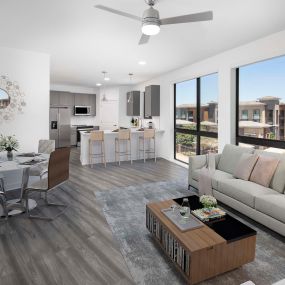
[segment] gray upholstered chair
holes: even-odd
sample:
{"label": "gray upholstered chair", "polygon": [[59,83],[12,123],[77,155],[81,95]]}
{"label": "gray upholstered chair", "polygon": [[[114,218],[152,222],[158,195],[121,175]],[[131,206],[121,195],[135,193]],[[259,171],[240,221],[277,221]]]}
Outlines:
{"label": "gray upholstered chair", "polygon": [[55,149],[55,141],[53,140],[39,140],[38,151],[38,153],[51,154]]}
{"label": "gray upholstered chair", "polygon": [[[39,142],[38,149],[38,153],[49,154],[51,154],[55,149],[55,141],[53,140],[40,140]],[[48,168],[48,163],[43,163],[36,166],[30,168],[30,176],[39,176],[41,180],[42,178],[48,171],[47,166]]]}
{"label": "gray upholstered chair", "polygon": [[27,187],[29,179],[29,168],[23,168],[22,175],[22,181],[21,185],[20,194],[18,198],[10,200],[7,199],[7,194],[5,190],[4,181],[4,177],[0,175],[0,202],[2,206],[5,217],[7,219],[9,214],[14,215],[19,214],[25,212],[26,208],[26,205],[24,200],[23,199],[23,194],[25,190]]}
{"label": "gray upholstered chair", "polygon": [[[64,183],[69,179],[69,166],[70,148],[59,148],[52,152],[50,156],[48,167],[48,177],[40,180],[36,182],[31,185],[24,191],[24,195],[26,208],[26,212],[29,218],[34,218],[48,220],[52,220],[62,214],[67,207],[66,205],[53,203],[48,202],[48,193]],[[29,195],[33,192],[44,193],[44,200],[46,206],[55,206],[64,207],[64,210],[52,217],[43,216],[37,215],[31,215],[29,208]]]}
{"label": "gray upholstered chair", "polygon": [[6,205],[7,205],[6,196],[4,185],[4,177],[1,173],[0,176],[0,203],[3,209],[3,214],[5,215],[5,219],[9,218],[8,217],[8,213]]}

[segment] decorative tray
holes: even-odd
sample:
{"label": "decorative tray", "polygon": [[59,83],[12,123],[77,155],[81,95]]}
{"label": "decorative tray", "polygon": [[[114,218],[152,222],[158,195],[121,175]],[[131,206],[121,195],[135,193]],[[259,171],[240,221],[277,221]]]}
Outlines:
{"label": "decorative tray", "polygon": [[173,209],[171,208],[165,208],[167,209],[162,209],[161,212],[180,230],[184,232],[185,231],[196,229],[204,226],[204,224],[192,215],[187,219],[184,219],[177,211],[173,211]]}

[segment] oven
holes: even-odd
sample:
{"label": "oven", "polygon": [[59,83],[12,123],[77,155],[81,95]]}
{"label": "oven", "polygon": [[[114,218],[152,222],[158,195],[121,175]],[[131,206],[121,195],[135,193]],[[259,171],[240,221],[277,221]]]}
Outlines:
{"label": "oven", "polygon": [[80,146],[80,139],[81,141],[80,131],[86,131],[99,130],[99,126],[93,126],[83,125],[79,125],[81,126],[76,126],[77,130],[77,146]]}

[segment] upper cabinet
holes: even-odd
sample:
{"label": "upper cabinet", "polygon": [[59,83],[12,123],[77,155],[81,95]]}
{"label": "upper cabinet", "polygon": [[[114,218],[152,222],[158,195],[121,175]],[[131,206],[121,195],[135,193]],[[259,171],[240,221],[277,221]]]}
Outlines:
{"label": "upper cabinet", "polygon": [[74,105],[74,101],[75,97],[73,93],[67,92],[60,92],[59,99],[59,105],[61,106],[72,107],[73,109]]}
{"label": "upper cabinet", "polygon": [[73,105],[78,106],[89,106],[89,94],[77,93],[75,95],[75,104]]}
{"label": "upper cabinet", "polygon": [[50,106],[57,107],[66,107],[70,108],[71,112],[72,116],[74,111],[74,106],[90,106],[91,108],[91,116],[96,116],[96,94],[75,93],[59,91],[51,91],[50,94]]}
{"label": "upper cabinet", "polygon": [[75,94],[75,106],[90,106],[91,108],[91,116],[96,116],[96,94],[85,94],[81,93],[79,94]]}
{"label": "upper cabinet", "polygon": [[127,116],[140,116],[140,91],[132,91],[127,93]]}
{"label": "upper cabinet", "polygon": [[50,94],[50,106],[59,106],[59,101],[60,93],[62,92],[55,91],[51,91]]}
{"label": "upper cabinet", "polygon": [[158,116],[160,116],[160,85],[149,85],[151,86],[146,86],[145,91],[145,99],[144,97],[145,103],[144,101],[145,107],[144,105],[145,113],[145,117]]}
{"label": "upper cabinet", "polygon": [[96,94],[89,94],[89,106],[91,106],[91,116],[96,116]]}

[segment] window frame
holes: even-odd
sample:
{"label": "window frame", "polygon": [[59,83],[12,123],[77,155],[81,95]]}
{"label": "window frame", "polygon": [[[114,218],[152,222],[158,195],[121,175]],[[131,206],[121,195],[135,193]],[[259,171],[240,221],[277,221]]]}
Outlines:
{"label": "window frame", "polygon": [[[195,78],[194,78],[188,80],[196,80],[196,114],[197,118],[196,129],[194,130],[180,128],[176,126],[176,106],[177,108],[176,99],[177,96],[176,91],[176,85],[182,82],[189,81],[185,80],[180,82],[174,83],[174,159],[178,161],[183,163],[188,164],[187,162],[177,159],[176,154],[176,137],[177,133],[190,134],[196,136],[196,155],[200,155],[201,147],[201,137],[205,137],[214,138],[218,139],[218,132],[215,132],[201,131],[201,77],[206,76],[213,74],[218,74],[218,72],[213,72],[215,73],[212,73]],[[219,106],[219,101],[218,104]]]}
{"label": "window frame", "polygon": [[284,149],[285,149],[285,141],[269,139],[252,137],[239,135],[239,110],[240,112],[239,103],[239,90],[239,84],[240,80],[239,79],[240,67],[239,67],[237,68],[236,69],[236,145],[239,145],[239,143],[243,143],[248,144],[260,146],[277,148]]}

